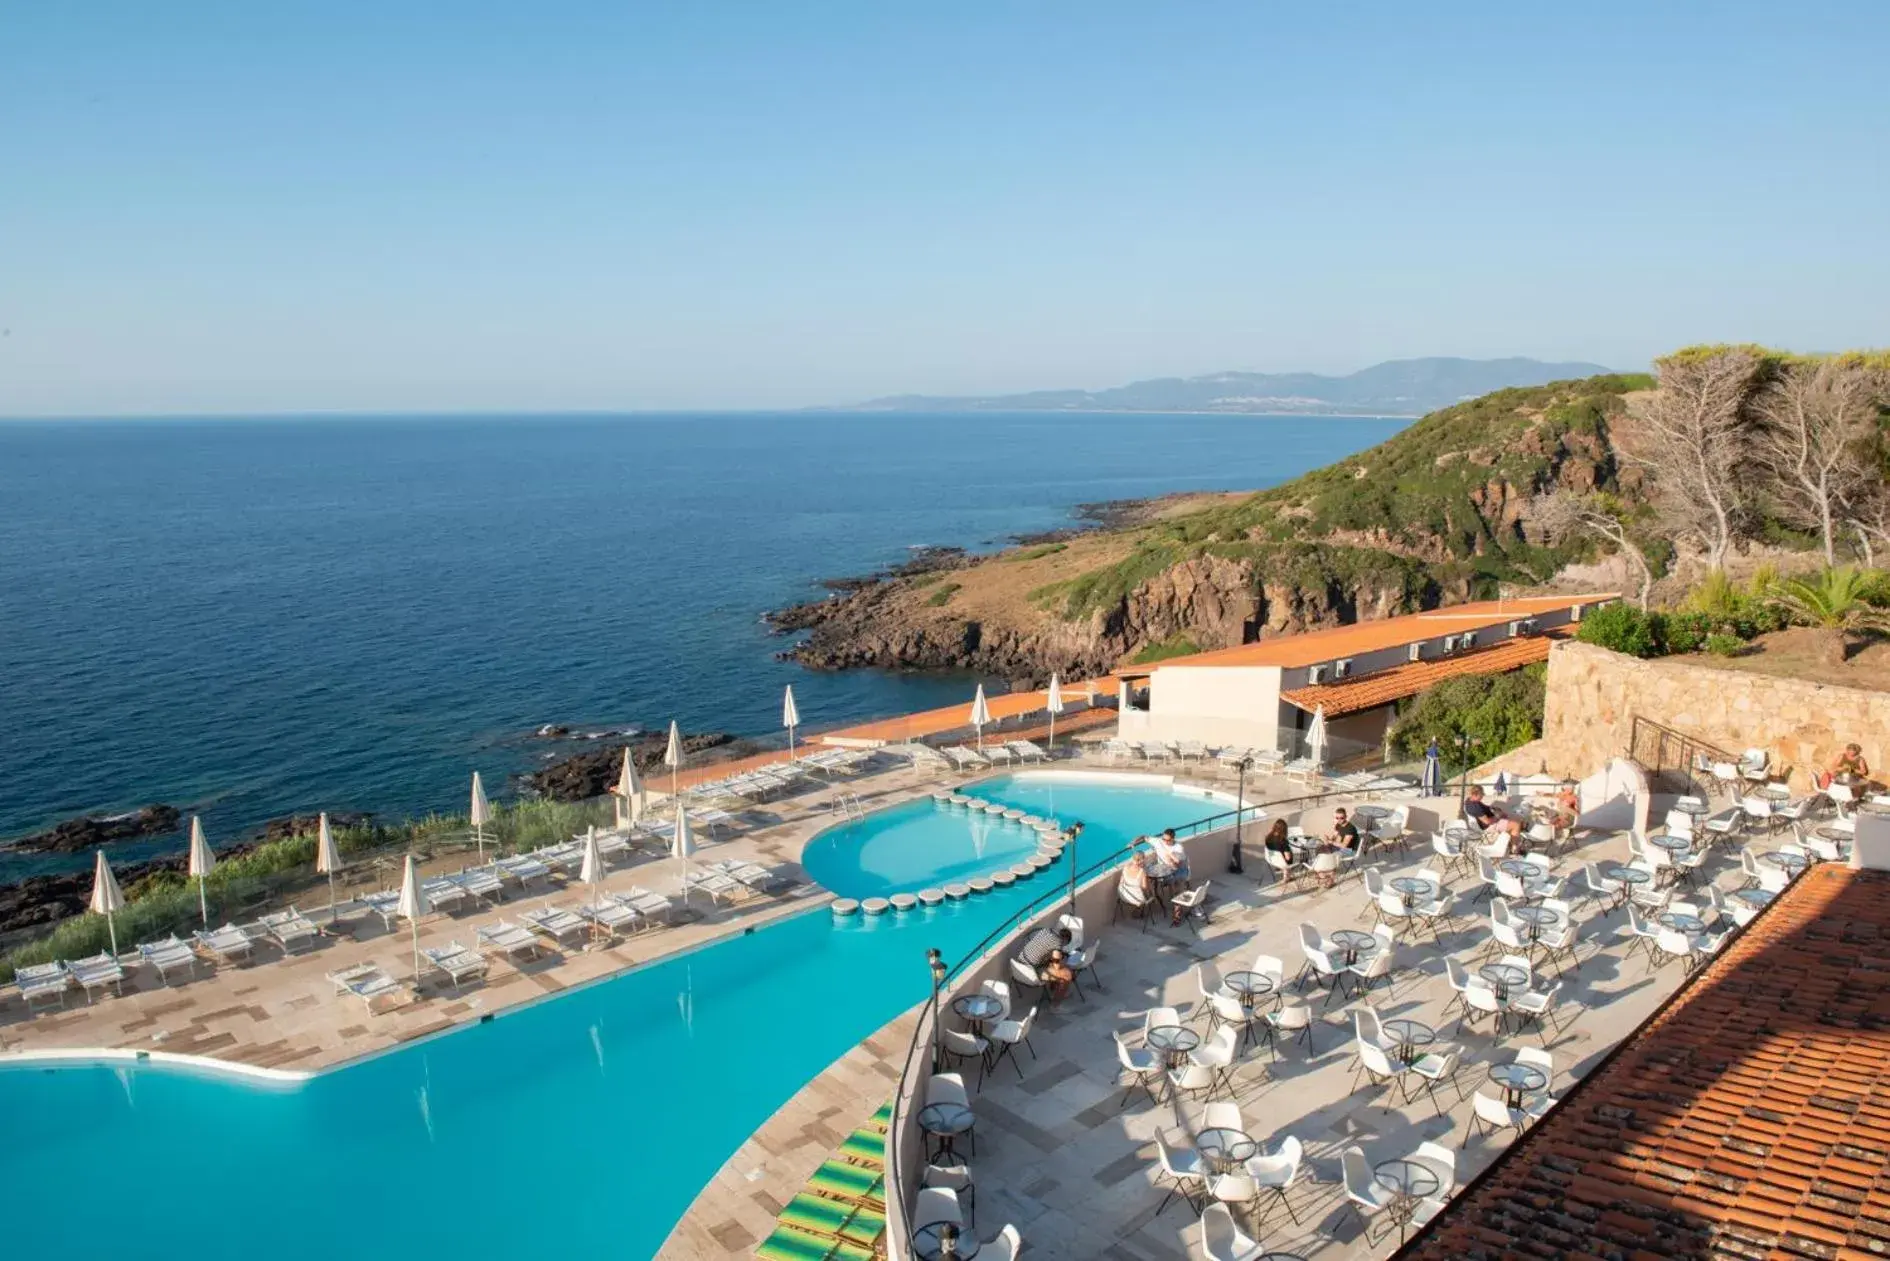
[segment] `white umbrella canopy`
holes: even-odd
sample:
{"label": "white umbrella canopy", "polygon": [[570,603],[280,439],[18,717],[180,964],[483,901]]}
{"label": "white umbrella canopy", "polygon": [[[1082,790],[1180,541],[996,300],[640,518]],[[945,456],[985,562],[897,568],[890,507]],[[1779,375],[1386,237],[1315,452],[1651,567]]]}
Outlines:
{"label": "white umbrella canopy", "polygon": [[631,748],[626,745],[623,750],[620,774],[610,791],[623,802],[620,814],[620,822],[635,822],[642,812],[644,793],[644,787],[635,769]]}
{"label": "white umbrella canopy", "polygon": [[1065,710],[1065,706],[1058,674],[1053,672],[1047,692],[1046,709],[1050,715],[1049,732],[1047,742],[1050,749],[1054,749],[1055,718]]}
{"label": "white umbrella canopy", "polygon": [[107,916],[113,956],[117,954],[114,916],[125,908],[125,899],[103,851],[99,849],[96,853],[94,888],[89,905],[91,912]]}
{"label": "white umbrella canopy", "polygon": [[795,730],[800,724],[800,717],[791,685],[787,685],[785,689],[782,718],[782,725],[787,729],[789,740],[790,758],[792,762],[794,755],[794,744]]}
{"label": "white umbrella canopy", "polygon": [[977,686],[969,720],[977,731],[978,747],[982,750],[982,728],[991,721],[988,705],[982,683]]}
{"label": "white umbrella canopy", "polygon": [[596,834],[596,829],[593,824],[587,830],[580,874],[580,881],[592,887],[594,892],[603,879],[605,866]]}
{"label": "white umbrella canopy", "polygon": [[187,874],[199,881],[200,903],[200,913],[204,927],[208,927],[207,906],[207,896],[205,890],[206,877],[215,867],[216,859],[207,842],[199,817],[193,816],[191,821],[189,857]]}
{"label": "white umbrella canopy", "polygon": [[1325,760],[1327,739],[1327,725],[1322,704],[1316,708],[1311,724],[1307,731],[1307,743],[1308,757],[1315,768],[1322,768]]}
{"label": "white umbrella canopy", "polygon": [[677,799],[677,773],[682,763],[683,757],[681,739],[677,722],[673,718],[669,728],[668,739],[664,756],[664,764],[671,769],[672,779],[672,800]]}
{"label": "white umbrella canopy", "polygon": [[689,861],[696,851],[692,827],[687,813],[678,805],[672,839],[671,854],[682,864],[683,874],[680,886],[682,895],[686,903],[688,889],[687,880]]}
{"label": "white umbrella canopy", "polygon": [[327,814],[323,812],[319,815],[316,857],[316,872],[328,875],[331,899],[331,923],[336,919],[336,904],[334,882],[334,874],[340,865],[340,857]]}
{"label": "white umbrella canopy", "polygon": [[479,772],[474,771],[472,778],[471,797],[469,811],[469,822],[473,828],[480,859],[483,861],[483,828],[491,822],[492,812]]}
{"label": "white umbrella canopy", "polygon": [[418,920],[429,913],[432,908],[419,878],[415,856],[410,852],[405,859],[402,888],[397,907],[397,914],[407,919],[411,925],[413,942],[415,985],[420,983],[420,950],[418,942]]}

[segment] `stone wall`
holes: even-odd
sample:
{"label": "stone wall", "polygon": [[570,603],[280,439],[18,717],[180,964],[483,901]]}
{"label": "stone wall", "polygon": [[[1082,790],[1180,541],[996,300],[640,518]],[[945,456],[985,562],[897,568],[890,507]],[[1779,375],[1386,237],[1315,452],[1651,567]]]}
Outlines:
{"label": "stone wall", "polygon": [[1641,660],[1575,641],[1555,645],[1549,658],[1544,738],[1525,747],[1530,771],[1545,763],[1550,774],[1580,778],[1627,752],[1633,718],[1637,715],[1736,754],[1748,748],[1766,748],[1774,767],[1791,767],[1793,788],[1806,790],[1813,772],[1828,765],[1845,743],[1857,741],[1878,777],[1890,764],[1890,694],[1722,669],[1697,656]]}

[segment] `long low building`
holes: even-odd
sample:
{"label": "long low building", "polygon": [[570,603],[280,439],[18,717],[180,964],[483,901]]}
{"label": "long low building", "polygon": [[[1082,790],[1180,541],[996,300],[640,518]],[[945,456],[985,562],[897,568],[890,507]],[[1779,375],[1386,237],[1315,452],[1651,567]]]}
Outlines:
{"label": "long low building", "polygon": [[1117,670],[1120,737],[1296,750],[1315,712],[1324,709],[1330,748],[1337,754],[1381,747],[1397,705],[1449,677],[1503,672],[1545,660],[1554,637],[1569,634],[1585,610],[1618,598],[1615,593],[1489,600],[1309,632],[1264,638],[1251,643]]}

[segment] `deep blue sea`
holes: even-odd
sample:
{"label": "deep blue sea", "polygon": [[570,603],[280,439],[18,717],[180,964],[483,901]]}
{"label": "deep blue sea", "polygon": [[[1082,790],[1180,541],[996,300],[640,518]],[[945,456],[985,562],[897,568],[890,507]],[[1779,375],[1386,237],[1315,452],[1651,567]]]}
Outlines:
{"label": "deep blue sea", "polygon": [[[1194,489],[1264,487],[1387,438],[1405,421],[1348,418],[1160,415],[746,413],[710,415],[0,422],[0,836],[17,835],[71,816],[163,801],[203,814],[213,845],[289,811],[363,809],[395,815],[462,807],[471,770],[495,784],[566,747],[526,738],[544,722],[591,729],[640,725],[771,733],[788,682],[809,728],[967,700],[969,679],[871,672],[813,674],[772,658],[783,645],[760,622],[762,611],[821,594],[816,580],[896,564],[916,545],[990,546],[1067,523],[1074,504]],[[0,880],[49,864],[0,856]],[[117,847],[128,858],[177,843]]]}

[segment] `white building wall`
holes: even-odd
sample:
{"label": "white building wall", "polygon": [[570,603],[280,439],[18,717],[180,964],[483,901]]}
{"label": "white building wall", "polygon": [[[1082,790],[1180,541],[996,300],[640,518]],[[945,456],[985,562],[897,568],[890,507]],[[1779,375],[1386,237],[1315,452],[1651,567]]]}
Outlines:
{"label": "white building wall", "polygon": [[1229,745],[1276,747],[1281,672],[1275,667],[1191,667],[1163,665],[1154,670],[1149,681],[1149,710],[1121,712],[1119,733],[1127,739],[1193,740],[1216,746]]}

